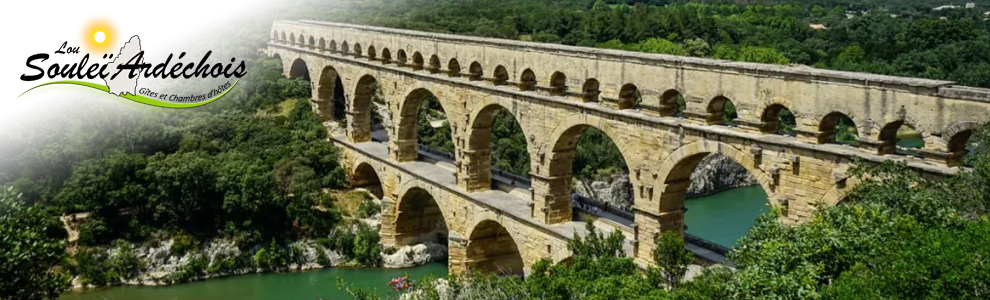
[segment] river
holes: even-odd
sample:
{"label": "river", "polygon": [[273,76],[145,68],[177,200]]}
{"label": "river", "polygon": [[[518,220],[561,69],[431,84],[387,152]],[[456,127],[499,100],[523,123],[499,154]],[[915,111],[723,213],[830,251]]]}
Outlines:
{"label": "river", "polygon": [[[348,268],[332,268],[299,272],[254,274],[229,277],[163,287],[125,286],[64,294],[59,300],[204,300],[225,299],[248,300],[265,300],[326,299],[349,299],[344,292],[336,288],[336,277],[342,278],[354,287],[372,289],[387,299],[394,299],[397,294],[385,284],[392,278],[405,275],[415,278],[427,276],[445,276],[447,272],[446,261],[408,269]],[[686,232],[730,248],[752,225],[759,214],[769,212],[766,194],[759,185],[733,189],[707,196],[686,200],[685,205],[689,209],[685,216],[685,222],[689,228]]]}
{"label": "river", "polygon": [[80,292],[71,292],[60,296],[60,300],[213,300],[221,299],[242,300],[311,300],[320,297],[324,299],[350,299],[345,292],[336,287],[337,276],[354,287],[374,291],[387,299],[394,299],[398,294],[386,285],[394,277],[408,275],[412,278],[422,278],[426,276],[446,276],[447,270],[446,261],[408,269],[350,268],[331,268],[298,272],[241,275],[162,287],[150,287],[126,286]]}
{"label": "river", "polygon": [[736,245],[738,239],[745,235],[752,226],[759,215],[771,212],[767,202],[767,195],[760,185],[752,186],[732,189],[706,196],[685,200],[685,206],[688,210],[685,214],[685,223],[688,227],[686,231],[690,234],[726,247],[731,247]]}

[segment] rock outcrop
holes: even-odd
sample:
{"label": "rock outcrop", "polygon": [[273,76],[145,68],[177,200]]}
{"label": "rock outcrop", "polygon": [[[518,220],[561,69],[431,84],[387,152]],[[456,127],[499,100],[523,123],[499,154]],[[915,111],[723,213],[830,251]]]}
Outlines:
{"label": "rock outcrop", "polygon": [[[728,157],[715,153],[707,156],[700,161],[691,176],[691,184],[685,193],[688,198],[700,197],[716,193],[728,189],[753,185],[757,183],[755,179],[745,168]],[[607,203],[614,207],[626,210],[631,208],[633,200],[633,188],[627,174],[617,174],[605,179],[601,179],[588,182],[576,180],[574,189],[577,194]]]}
{"label": "rock outcrop", "polygon": [[448,250],[446,246],[440,244],[429,242],[425,243],[409,246],[404,246],[398,249],[392,254],[383,254],[382,259],[383,267],[388,268],[404,268],[417,266],[426,264],[432,262],[447,260]]}

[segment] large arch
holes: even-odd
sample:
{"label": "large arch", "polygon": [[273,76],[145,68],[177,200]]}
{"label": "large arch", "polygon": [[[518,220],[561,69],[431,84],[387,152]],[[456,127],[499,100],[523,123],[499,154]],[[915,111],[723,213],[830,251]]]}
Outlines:
{"label": "large arch", "polygon": [[412,245],[427,242],[446,244],[449,226],[444,212],[441,205],[437,202],[437,198],[426,189],[412,185],[405,188],[398,197],[397,208],[394,221],[394,241],[398,246]]}
{"label": "large arch", "polygon": [[[471,192],[487,190],[491,187],[493,157],[492,156],[492,135],[497,116],[501,113],[507,114],[514,120],[524,137],[527,136],[524,127],[507,107],[506,103],[493,102],[476,106],[480,108],[472,111],[469,120],[470,127],[467,139],[467,148],[462,151],[466,160],[462,164],[465,168],[462,173],[463,181],[462,187]],[[526,143],[526,155],[523,159],[530,160],[529,150],[531,145],[523,138]],[[527,174],[515,174],[527,178],[529,170],[526,170]]]}
{"label": "large arch", "polygon": [[[618,138],[624,135],[618,133],[602,119],[583,115],[577,115],[567,119],[555,128],[548,143],[543,145],[542,150],[538,153],[545,153],[549,161],[545,163],[546,170],[535,169],[534,172],[547,177],[543,180],[534,180],[534,202],[543,202],[544,212],[534,210],[534,217],[545,220],[551,224],[572,220],[571,203],[573,165],[577,156],[577,146],[579,139],[587,129],[593,128],[599,131],[618,148],[619,154],[630,170],[634,168],[630,163],[635,161],[630,159],[631,150],[626,148],[629,144]],[[640,185],[636,176],[628,176],[634,190]]]}
{"label": "large arch", "polygon": [[330,66],[326,66],[321,72],[320,77],[317,82],[317,96],[315,100],[316,110],[319,118],[323,121],[331,120],[338,121],[342,120],[346,118],[345,109],[344,88],[342,79],[336,69]]}
{"label": "large arch", "polygon": [[373,99],[376,93],[382,88],[375,77],[369,74],[364,74],[358,81],[355,87],[351,103],[352,107],[348,110],[352,113],[348,128],[348,137],[351,142],[358,143],[372,141],[372,134],[375,111],[372,110],[373,104]]}
{"label": "large arch", "polygon": [[654,184],[660,192],[658,202],[636,203],[637,207],[641,210],[657,213],[660,217],[660,228],[665,231],[672,231],[683,233],[683,211],[686,192],[691,183],[691,175],[701,160],[709,154],[718,153],[730,158],[749,172],[768,195],[768,199],[773,197],[775,191],[771,184],[772,177],[759,167],[760,160],[750,153],[721,142],[704,140],[687,144],[673,150],[671,155],[665,158],[658,171],[659,177]]}
{"label": "large arch", "polygon": [[384,192],[381,178],[379,174],[372,165],[366,162],[359,162],[351,173],[350,181],[352,188],[362,188],[367,190],[379,199],[383,199],[384,195]]}
{"label": "large arch", "polygon": [[465,260],[466,266],[469,271],[507,275],[523,275],[525,268],[524,262],[517,242],[509,231],[497,221],[490,219],[485,219],[470,228]]}
{"label": "large arch", "polygon": [[298,78],[306,80],[309,80],[310,78],[309,70],[306,62],[301,58],[296,58],[292,63],[289,72],[289,78]]}
{"label": "large arch", "polygon": [[[419,144],[418,128],[417,125],[418,117],[421,112],[421,107],[428,96],[438,100],[442,109],[445,113],[451,111],[428,89],[422,87],[418,87],[409,92],[401,104],[399,110],[400,111],[398,119],[394,143],[396,148],[393,152],[395,161],[404,162],[415,161],[418,157],[417,148]],[[453,135],[454,130],[452,122],[447,122],[451,128],[451,135]],[[454,143],[455,150],[452,152],[457,153],[456,148],[456,143]]]}

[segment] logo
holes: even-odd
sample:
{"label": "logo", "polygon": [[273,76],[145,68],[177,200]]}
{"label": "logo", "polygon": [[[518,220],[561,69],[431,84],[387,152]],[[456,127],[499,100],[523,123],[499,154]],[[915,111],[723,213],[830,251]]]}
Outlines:
{"label": "logo", "polygon": [[[64,84],[88,87],[103,91],[111,95],[150,105],[169,108],[188,108],[200,106],[213,102],[227,94],[246,73],[245,62],[232,57],[229,63],[207,63],[213,51],[207,51],[201,59],[185,62],[187,52],[176,55],[171,52],[164,62],[153,64],[145,61],[145,52],[142,48],[140,36],[136,35],[129,37],[118,50],[114,51],[117,36],[109,22],[98,20],[88,25],[84,31],[86,37],[82,46],[74,46],[65,41],[52,53],[40,53],[29,56],[25,62],[29,70],[19,77],[24,81],[35,81],[44,79],[55,80],[37,85],[24,92],[21,96],[33,90],[44,86]],[[235,80],[221,84],[209,91],[191,94],[168,93],[140,87],[139,81],[143,78],[158,78],[165,79],[218,78],[222,77]],[[52,63],[46,67],[44,63],[54,55],[81,56],[79,63],[65,64]],[[83,48],[88,52],[104,53],[102,59],[111,61],[104,63],[90,63],[91,53],[82,54]],[[92,82],[98,79],[103,83]]]}

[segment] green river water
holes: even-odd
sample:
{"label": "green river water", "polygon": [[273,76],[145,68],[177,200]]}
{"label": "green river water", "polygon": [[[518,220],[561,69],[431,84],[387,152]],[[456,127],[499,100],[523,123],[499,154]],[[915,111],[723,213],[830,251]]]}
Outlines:
{"label": "green river water", "polygon": [[[425,276],[445,276],[447,272],[446,262],[405,269],[386,269],[368,268],[364,269],[342,268],[333,268],[300,272],[255,274],[228,277],[163,287],[137,287],[129,286],[80,292],[71,292],[62,296],[60,300],[208,300],[222,299],[243,300],[304,300],[319,299],[349,299],[344,292],[336,288],[336,278],[340,277],[354,287],[373,289],[387,299],[395,299],[397,295],[386,283],[394,277],[408,275],[413,278],[421,278]],[[732,189],[704,197],[687,200],[685,204],[688,209],[685,218],[689,233],[730,248],[752,225],[759,214],[768,212],[770,208],[766,204],[767,194],[758,186]]]}

